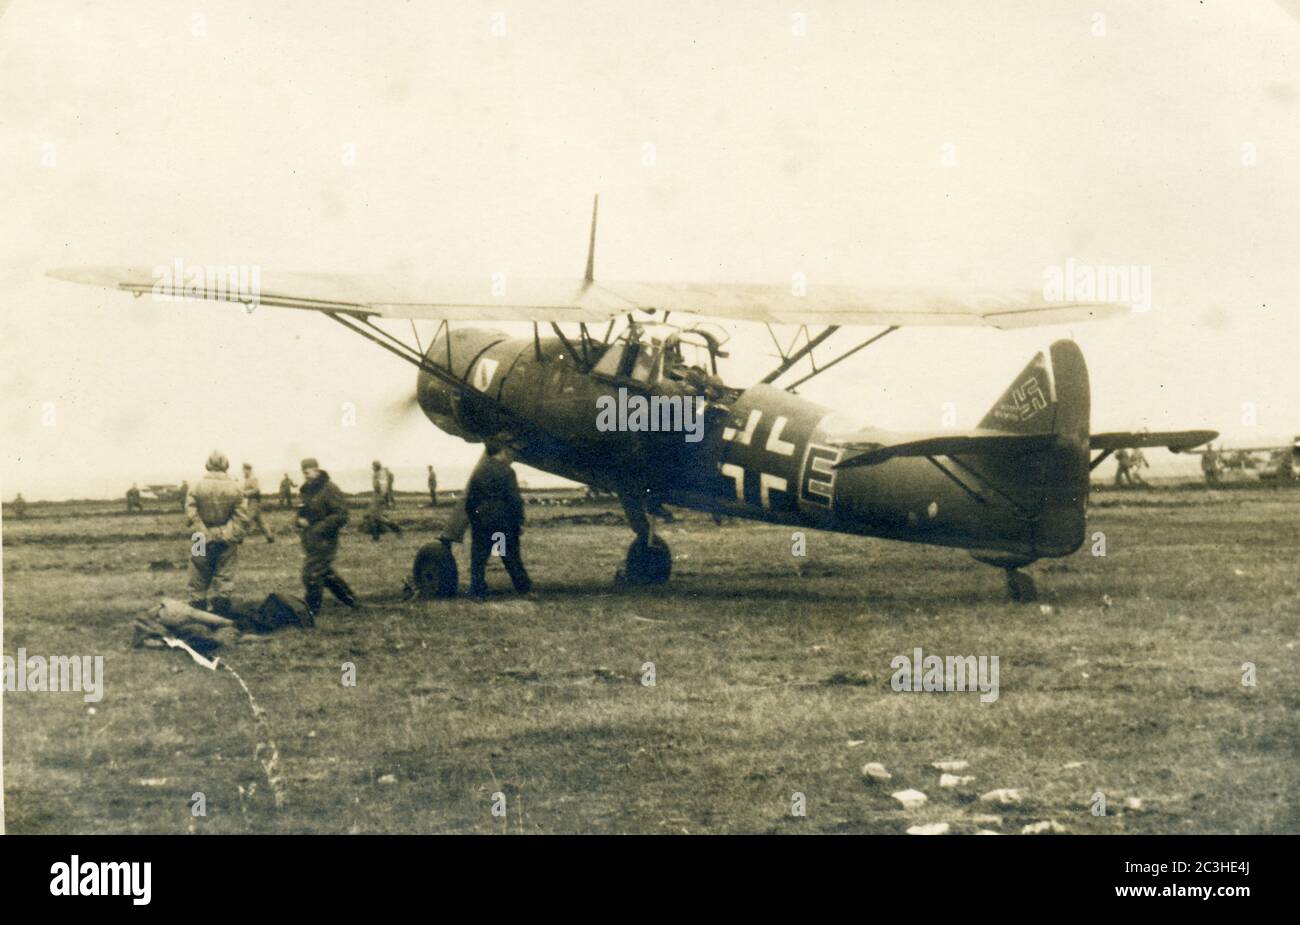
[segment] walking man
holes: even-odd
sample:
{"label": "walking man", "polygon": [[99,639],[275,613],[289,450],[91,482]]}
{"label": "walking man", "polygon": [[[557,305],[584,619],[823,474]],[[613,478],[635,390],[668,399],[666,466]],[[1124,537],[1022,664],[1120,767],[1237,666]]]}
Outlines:
{"label": "walking man", "polygon": [[1130,452],[1129,462],[1131,467],[1129,474],[1130,484],[1135,484],[1145,486],[1146,484],[1140,470],[1143,468],[1149,468],[1149,464],[1141,448],[1135,448]]}
{"label": "walking man", "polygon": [[1129,449],[1121,448],[1114,453],[1117,466],[1114,483],[1117,488],[1125,484],[1131,487],[1134,483],[1131,469],[1132,463]]}
{"label": "walking man", "polygon": [[264,523],[262,517],[262,499],[259,480],[253,473],[252,464],[244,463],[242,467],[243,471],[243,484],[242,488],[247,504],[248,515],[251,529],[259,531],[265,536],[267,543],[274,543],[274,537]]}
{"label": "walking man", "polygon": [[314,458],[305,458],[301,463],[304,479],[300,492],[301,504],[297,514],[296,525],[300,529],[304,558],[302,573],[306,606],[314,617],[322,606],[323,590],[327,588],[344,605],[354,609],[360,606],[350,587],[333,569],[333,561],[337,553],[339,533],[349,518],[345,496]]}

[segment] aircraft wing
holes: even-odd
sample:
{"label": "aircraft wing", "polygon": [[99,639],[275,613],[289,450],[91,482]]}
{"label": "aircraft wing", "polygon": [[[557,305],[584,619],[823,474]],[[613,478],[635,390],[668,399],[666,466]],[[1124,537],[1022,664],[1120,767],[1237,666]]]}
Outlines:
{"label": "aircraft wing", "polygon": [[600,283],[596,284],[643,309],[776,324],[796,324],[918,326],[982,326],[1006,329],[1088,321],[1122,314],[1128,309],[1120,303],[1072,303],[1049,301],[1036,290],[980,290],[885,288],[811,284],[804,295],[794,295],[789,285],[732,284]]}
{"label": "aircraft wing", "polygon": [[142,267],[86,267],[53,269],[46,274],[53,278],[129,292],[204,300],[247,302],[263,305],[388,318],[466,321],[582,322],[601,323],[630,314],[659,315],[671,313],[774,324],[1025,327],[1086,321],[1122,314],[1128,309],[1120,303],[1073,303],[1049,301],[1035,290],[901,289],[811,285],[805,295],[795,295],[787,285],[620,282],[502,277],[475,279],[422,279],[338,274],[258,273],[256,290],[248,299],[207,277],[189,291],[179,273],[173,289],[159,270]]}
{"label": "aircraft wing", "polygon": [[960,432],[946,432],[936,435],[891,435],[882,439],[880,432],[868,431],[858,435],[848,435],[832,442],[853,454],[833,467],[839,469],[879,464],[898,457],[922,457],[970,454],[1020,453],[1047,448],[1059,438],[1055,433],[1029,434],[1016,434],[984,429]]}
{"label": "aircraft wing", "polygon": [[1174,452],[1189,450],[1215,439],[1219,435],[1217,431],[1207,430],[1190,430],[1186,431],[1156,432],[1111,432],[1092,434],[1090,440],[1091,449],[1112,451],[1123,448],[1141,448],[1164,447]]}

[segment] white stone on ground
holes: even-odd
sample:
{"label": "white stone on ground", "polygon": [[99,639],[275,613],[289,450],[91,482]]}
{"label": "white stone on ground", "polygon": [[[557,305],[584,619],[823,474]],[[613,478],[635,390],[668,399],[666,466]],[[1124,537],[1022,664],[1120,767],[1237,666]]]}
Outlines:
{"label": "white stone on ground", "polygon": [[861,771],[864,778],[881,781],[887,781],[891,779],[892,775],[879,763],[872,762],[863,765]]}
{"label": "white stone on ground", "polygon": [[928,799],[925,794],[914,789],[909,789],[896,792],[890,795],[901,803],[905,809],[910,809],[918,807],[925,804]]}
{"label": "white stone on ground", "polygon": [[1023,835],[1054,834],[1063,834],[1066,832],[1065,828],[1053,820],[1045,820],[1032,824],[1026,825],[1021,829]]}

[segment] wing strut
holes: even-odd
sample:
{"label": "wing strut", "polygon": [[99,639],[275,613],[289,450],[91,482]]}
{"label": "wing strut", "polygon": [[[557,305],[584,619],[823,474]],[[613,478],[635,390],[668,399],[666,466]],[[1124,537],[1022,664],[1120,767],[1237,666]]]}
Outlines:
{"label": "wing strut", "polygon": [[1096,468],[1096,467],[1113,453],[1113,449],[1106,449],[1101,452],[1091,460],[1089,467],[1090,472]]}
{"label": "wing strut", "polygon": [[448,365],[445,369],[427,361],[423,354],[419,353],[407,344],[390,333],[376,326],[367,319],[358,319],[353,316],[331,311],[325,312],[326,316],[435,378],[454,387],[478,392],[470,386],[456,377],[451,371],[450,337],[447,337],[448,351]]}
{"label": "wing strut", "polygon": [[810,354],[819,345],[824,342],[840,328],[836,325],[830,325],[815,337],[810,339],[803,347],[792,353],[784,356],[781,364],[761,380],[765,384],[769,384],[795,365],[803,357]]}
{"label": "wing strut", "polygon": [[785,388],[787,392],[792,392],[799,386],[817,376],[891,333],[898,330],[899,326],[893,325],[841,354],[820,368],[816,367],[815,360],[810,359],[814,366],[813,371]]}

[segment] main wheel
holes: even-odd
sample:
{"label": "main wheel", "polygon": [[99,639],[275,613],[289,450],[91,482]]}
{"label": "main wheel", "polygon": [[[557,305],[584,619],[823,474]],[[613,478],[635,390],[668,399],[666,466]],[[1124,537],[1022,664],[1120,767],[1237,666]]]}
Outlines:
{"label": "main wheel", "polygon": [[440,542],[434,542],[421,547],[417,554],[413,566],[412,579],[418,598],[448,598],[456,595],[458,586],[458,568],[453,554],[448,546]]}
{"label": "main wheel", "polygon": [[1014,602],[1026,603],[1035,601],[1037,597],[1035,581],[1031,575],[1009,568],[1006,572],[1007,589],[1010,599]]}
{"label": "main wheel", "polygon": [[628,548],[625,570],[621,577],[628,585],[654,585],[668,582],[671,573],[672,558],[669,546],[660,538],[655,535],[648,544],[639,539],[634,540]]}

